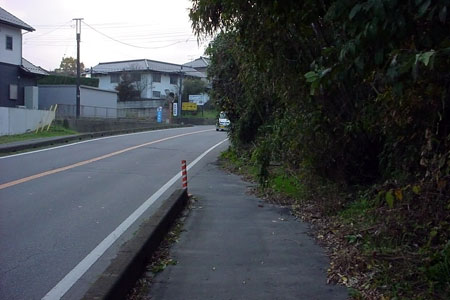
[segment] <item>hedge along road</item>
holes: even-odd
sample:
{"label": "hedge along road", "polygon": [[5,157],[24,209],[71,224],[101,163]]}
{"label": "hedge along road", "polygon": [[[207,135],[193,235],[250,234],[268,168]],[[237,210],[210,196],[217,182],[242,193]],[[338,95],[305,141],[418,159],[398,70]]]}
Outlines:
{"label": "hedge along road", "polygon": [[142,221],[149,216],[174,189],[179,187],[180,161],[185,158],[190,164],[189,177],[195,176],[203,165],[215,159],[226,146],[226,134],[216,132],[212,126],[193,127],[146,132],[103,138],[0,158],[0,299],[39,299],[45,297],[49,299],[79,299],[105,268],[121,244],[130,238]]}

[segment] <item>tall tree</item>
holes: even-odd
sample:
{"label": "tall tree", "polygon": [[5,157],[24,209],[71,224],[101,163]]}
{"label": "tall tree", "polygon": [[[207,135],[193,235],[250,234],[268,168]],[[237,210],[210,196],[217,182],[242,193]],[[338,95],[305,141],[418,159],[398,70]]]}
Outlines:
{"label": "tall tree", "polygon": [[140,92],[137,88],[136,85],[136,81],[131,77],[130,73],[126,73],[126,72],[121,75],[119,84],[115,88],[118,93],[119,102],[120,101],[131,101],[138,100],[140,97]]}
{"label": "tall tree", "polygon": [[[71,57],[63,57],[61,61],[60,66],[59,68],[54,71],[65,75],[74,76],[77,74],[77,61],[75,58]],[[81,61],[80,66],[80,71],[84,70],[84,65]]]}

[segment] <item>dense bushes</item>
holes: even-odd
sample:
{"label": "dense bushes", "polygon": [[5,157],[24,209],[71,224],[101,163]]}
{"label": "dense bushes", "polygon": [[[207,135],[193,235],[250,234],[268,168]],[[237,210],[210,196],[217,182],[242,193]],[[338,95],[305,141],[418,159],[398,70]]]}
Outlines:
{"label": "dense bushes", "polygon": [[[419,164],[428,132],[441,143],[447,139],[449,126],[447,101],[449,97],[449,58],[450,51],[449,22],[446,15],[449,1],[384,1],[275,1],[268,3],[261,1],[194,1],[191,17],[198,34],[211,34],[217,30],[221,31],[209,48],[212,61],[210,75],[213,79],[214,97],[229,114],[234,124],[232,138],[238,144],[251,144],[258,136],[275,141],[271,155],[291,158],[285,163],[297,162],[292,166],[297,168],[306,163],[322,176],[347,183],[365,183],[395,175],[418,178],[428,171]],[[445,154],[446,145],[439,145],[440,153]]]}
{"label": "dense bushes", "polygon": [[[208,50],[211,60],[209,75],[213,81],[213,98],[228,114],[232,122],[231,138],[234,146],[242,151],[252,152],[260,167],[261,183],[269,173],[267,169],[272,161],[276,161],[292,172],[308,173],[340,187],[342,191],[353,190],[359,186],[377,185],[369,189],[379,191],[372,194],[375,205],[397,215],[386,219],[385,234],[397,234],[396,224],[403,224],[399,228],[413,231],[409,239],[403,241],[408,245],[415,245],[422,256],[422,275],[442,290],[450,291],[450,283],[432,279],[434,270],[441,268],[430,263],[448,258],[448,247],[450,203],[450,18],[450,0],[334,0],[276,1],[192,0],[193,5],[190,14],[194,29],[199,37],[216,35]],[[417,231],[413,224],[425,224]]]}

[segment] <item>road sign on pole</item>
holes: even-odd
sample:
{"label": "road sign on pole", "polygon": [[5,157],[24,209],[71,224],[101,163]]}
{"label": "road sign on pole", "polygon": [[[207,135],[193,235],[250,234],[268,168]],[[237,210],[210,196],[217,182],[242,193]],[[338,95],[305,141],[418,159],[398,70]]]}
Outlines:
{"label": "road sign on pole", "polygon": [[160,123],[162,122],[162,108],[161,106],[157,108],[157,122]]}
{"label": "road sign on pole", "polygon": [[178,103],[174,102],[173,105],[173,116],[176,117],[178,116]]}
{"label": "road sign on pole", "polygon": [[185,111],[196,111],[197,109],[197,105],[196,103],[188,102],[183,102],[182,105],[182,110]]}

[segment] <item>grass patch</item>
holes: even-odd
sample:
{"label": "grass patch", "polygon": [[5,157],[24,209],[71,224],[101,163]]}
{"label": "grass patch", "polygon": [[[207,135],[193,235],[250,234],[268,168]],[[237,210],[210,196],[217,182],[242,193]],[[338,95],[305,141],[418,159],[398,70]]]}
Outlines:
{"label": "grass patch", "polygon": [[60,125],[51,125],[48,131],[44,130],[37,133],[33,131],[34,132],[23,133],[25,134],[10,135],[0,136],[0,144],[10,143],[14,142],[34,139],[51,137],[62,136],[77,134],[78,132],[68,129]]}
{"label": "grass patch", "polygon": [[[270,178],[269,185],[273,190],[284,194],[295,199],[300,199],[304,192],[304,188],[302,184],[300,184],[300,179],[294,176],[288,176],[285,174],[277,174]],[[279,173],[283,170],[279,167],[276,172]]]}
{"label": "grass patch", "polygon": [[373,204],[366,198],[362,198],[360,199],[355,201],[348,204],[346,208],[339,212],[339,215],[345,223],[349,223],[354,221],[356,219],[360,219],[366,217],[369,211],[373,206]]}
{"label": "grass patch", "polygon": [[230,146],[230,148],[220,154],[220,159],[235,168],[239,168],[245,165],[246,165],[246,161],[233,149]]}

